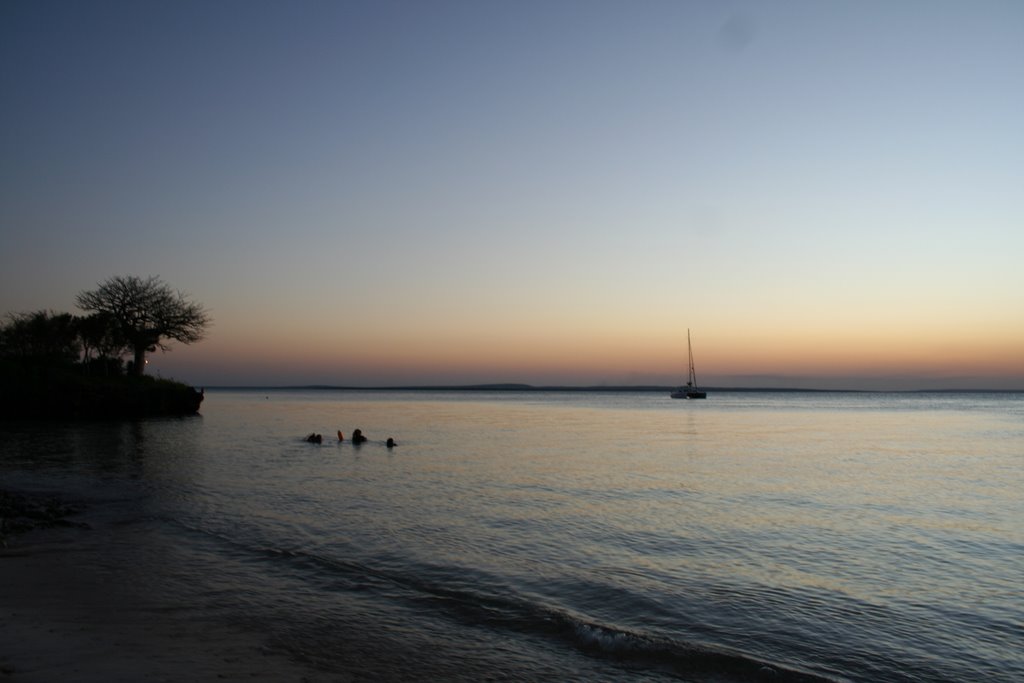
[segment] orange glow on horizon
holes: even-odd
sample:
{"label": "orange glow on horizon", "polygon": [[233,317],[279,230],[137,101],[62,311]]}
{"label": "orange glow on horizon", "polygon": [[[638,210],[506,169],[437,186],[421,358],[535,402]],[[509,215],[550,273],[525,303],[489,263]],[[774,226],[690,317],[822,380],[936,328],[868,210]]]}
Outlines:
{"label": "orange glow on horizon", "polygon": [[[612,320],[590,314],[539,325],[501,316],[497,325],[483,311],[477,320],[457,319],[447,324],[423,325],[384,315],[353,320],[328,315],[311,322],[285,318],[272,325],[262,318],[220,318],[207,339],[191,348],[176,344],[173,353],[155,356],[168,369],[191,365],[210,375],[229,371],[243,383],[246,377],[301,377],[300,383],[332,383],[353,385],[516,382],[535,384],[676,384],[686,373],[686,328],[636,313],[635,317]],[[691,331],[699,381],[729,386],[733,378],[780,377],[987,377],[1008,382],[1024,376],[1024,324],[989,320],[959,321],[956,327],[914,320],[841,326],[837,322],[742,326],[726,319],[697,320]]]}
{"label": "orange glow on horizon", "polygon": [[[637,335],[621,329],[612,333],[589,330],[583,336],[547,334],[541,329],[525,330],[516,335],[462,334],[425,333],[416,338],[371,330],[324,329],[324,334],[310,334],[296,340],[283,329],[255,339],[218,335],[192,348],[176,346],[175,352],[161,357],[168,367],[186,359],[209,370],[230,366],[244,375],[266,373],[318,378],[313,382],[367,384],[524,382],[534,384],[676,384],[686,373],[685,329],[679,339],[665,335]],[[863,330],[859,335],[819,329],[801,334],[752,336],[701,332],[693,335],[698,378],[708,383],[728,383],[730,377],[782,376],[811,378],[890,376],[1024,378],[1023,336],[979,337],[967,329],[956,332],[927,333]]]}

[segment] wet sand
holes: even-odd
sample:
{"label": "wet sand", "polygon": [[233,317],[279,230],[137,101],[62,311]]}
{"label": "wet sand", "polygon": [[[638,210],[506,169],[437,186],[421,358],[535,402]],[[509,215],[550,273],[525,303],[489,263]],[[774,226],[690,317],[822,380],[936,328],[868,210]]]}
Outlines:
{"label": "wet sand", "polygon": [[290,681],[316,683],[352,679],[319,671],[274,648],[265,635],[218,623],[196,623],[186,605],[154,600],[132,585],[130,572],[121,572],[104,552],[105,530],[61,527],[36,529],[7,538],[7,548],[0,547],[0,681],[22,682],[83,681]]}

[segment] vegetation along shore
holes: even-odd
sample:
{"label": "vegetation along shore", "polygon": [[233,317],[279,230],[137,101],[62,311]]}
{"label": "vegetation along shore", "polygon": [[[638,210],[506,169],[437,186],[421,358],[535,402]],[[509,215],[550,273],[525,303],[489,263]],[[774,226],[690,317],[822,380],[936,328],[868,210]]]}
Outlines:
{"label": "vegetation along shore", "polygon": [[188,344],[201,340],[211,319],[204,307],[154,277],[119,276],[108,279],[94,290],[81,292],[75,299],[79,307],[90,314],[81,316],[44,310],[24,313],[8,313],[0,328],[0,419],[19,418],[131,418],[165,415],[189,415],[197,413],[204,396],[203,391],[175,381],[145,376],[146,353],[166,349],[170,340]]}

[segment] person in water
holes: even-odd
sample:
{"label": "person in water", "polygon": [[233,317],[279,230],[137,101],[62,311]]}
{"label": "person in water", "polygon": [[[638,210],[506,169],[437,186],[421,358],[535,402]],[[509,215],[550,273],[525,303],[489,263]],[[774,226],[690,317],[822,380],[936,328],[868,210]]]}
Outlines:
{"label": "person in water", "polygon": [[344,440],[343,434],[340,429],[337,432],[338,440],[339,442],[343,442]]}
{"label": "person in water", "polygon": [[306,436],[306,441],[310,443],[315,443],[319,444],[322,443],[322,435],[314,433],[311,433],[307,438]]}
{"label": "person in water", "polygon": [[392,437],[389,437],[386,442],[387,449],[388,448],[392,448],[397,445],[395,441]]}
{"label": "person in water", "polygon": [[362,434],[361,429],[356,428],[353,432],[352,437],[352,443],[358,445],[364,443],[368,439]]}

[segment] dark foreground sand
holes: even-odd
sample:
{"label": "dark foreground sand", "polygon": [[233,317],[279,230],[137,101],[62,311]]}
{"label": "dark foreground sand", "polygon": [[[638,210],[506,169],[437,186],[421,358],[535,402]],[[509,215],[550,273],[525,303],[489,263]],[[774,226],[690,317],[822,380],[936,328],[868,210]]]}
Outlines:
{"label": "dark foreground sand", "polygon": [[194,623],[186,606],[155,602],[144,595],[135,594],[103,555],[104,531],[79,528],[39,528],[7,538],[7,548],[0,547],[0,682],[93,681],[97,682],[140,681],[337,681],[350,679],[320,672],[274,649],[263,634],[234,629],[226,624]]}

